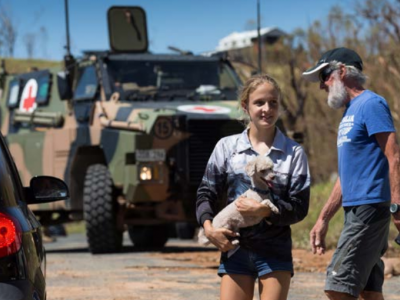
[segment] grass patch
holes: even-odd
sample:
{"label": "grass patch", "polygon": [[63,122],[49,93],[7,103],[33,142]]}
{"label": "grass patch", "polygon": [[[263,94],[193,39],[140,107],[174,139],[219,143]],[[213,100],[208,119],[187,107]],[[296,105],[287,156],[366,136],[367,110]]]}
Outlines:
{"label": "grass patch", "polygon": [[78,222],[74,222],[66,224],[65,223],[66,230],[68,234],[77,233],[85,233],[85,223],[84,221],[80,221]]}
{"label": "grass patch", "polygon": [[8,73],[12,74],[28,72],[34,67],[40,69],[38,70],[45,69],[55,67],[61,67],[63,63],[62,61],[51,61],[47,60],[29,59],[24,59],[4,58],[0,58],[0,59],[4,59],[5,63],[5,68]]}
{"label": "grass patch", "polygon": [[[304,220],[291,226],[292,230],[293,247],[298,248],[309,249],[309,233],[313,227],[320,213],[328,198],[333,187],[334,183],[328,182],[330,183],[323,183],[317,184],[311,187],[311,194],[309,212]],[[328,249],[335,248],[343,226],[343,211],[341,208],[332,219],[329,224],[329,229],[326,238],[326,245]]]}
{"label": "grass patch", "polygon": [[[309,233],[313,227],[319,215],[319,214],[327,200],[333,187],[334,183],[323,183],[312,186],[311,193],[309,213],[304,220],[291,226],[292,230],[293,247],[295,248],[310,249],[309,240]],[[326,245],[328,249],[335,249],[343,226],[344,218],[344,212],[342,207],[331,220],[329,224],[329,228],[326,239]],[[399,233],[393,223],[391,221],[389,236],[389,244],[396,249],[399,247],[394,241]]]}

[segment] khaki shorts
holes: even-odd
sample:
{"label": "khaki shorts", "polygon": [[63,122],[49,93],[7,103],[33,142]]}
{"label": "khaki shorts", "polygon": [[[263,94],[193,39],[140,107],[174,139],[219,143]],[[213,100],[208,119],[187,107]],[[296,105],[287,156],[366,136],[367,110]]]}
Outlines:
{"label": "khaki shorts", "polygon": [[325,290],[346,293],[358,298],[361,291],[367,291],[382,292],[382,287],[384,279],[384,264],[381,257],[387,250],[390,219],[389,202],[384,203],[345,207],[345,221],[343,230],[339,239],[337,248],[329,265],[327,271]]}

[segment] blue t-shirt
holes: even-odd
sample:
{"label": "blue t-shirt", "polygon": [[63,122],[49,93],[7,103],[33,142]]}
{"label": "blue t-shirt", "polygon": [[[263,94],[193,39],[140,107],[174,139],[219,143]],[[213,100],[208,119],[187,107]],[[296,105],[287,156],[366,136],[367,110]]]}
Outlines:
{"label": "blue t-shirt", "polygon": [[387,103],[384,98],[366,89],[362,94],[352,99],[347,106],[340,124],[337,138],[339,174],[343,197],[342,206],[349,206],[385,202],[391,200],[389,177],[389,167],[387,159],[380,147],[374,135],[378,133],[395,131],[391,114]]}

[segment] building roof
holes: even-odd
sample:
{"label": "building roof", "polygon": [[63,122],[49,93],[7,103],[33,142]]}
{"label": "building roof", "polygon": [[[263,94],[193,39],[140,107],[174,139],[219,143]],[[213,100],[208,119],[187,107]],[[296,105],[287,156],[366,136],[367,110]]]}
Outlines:
{"label": "building roof", "polygon": [[[248,47],[252,45],[252,40],[256,39],[258,35],[257,30],[253,30],[249,31],[239,32],[234,32],[225,37],[220,40],[218,45],[216,49],[218,51],[223,51],[233,49],[237,49],[245,47]],[[266,38],[279,37],[284,35],[286,33],[276,27],[268,27],[260,29],[260,34],[262,38]]]}

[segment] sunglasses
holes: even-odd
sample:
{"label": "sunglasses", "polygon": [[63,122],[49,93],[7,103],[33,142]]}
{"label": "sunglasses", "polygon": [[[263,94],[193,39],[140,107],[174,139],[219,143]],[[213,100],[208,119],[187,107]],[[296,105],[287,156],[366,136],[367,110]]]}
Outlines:
{"label": "sunglasses", "polygon": [[319,76],[320,82],[323,84],[327,81],[332,73],[333,73],[334,69],[332,69],[329,67],[327,67],[320,71]]}

